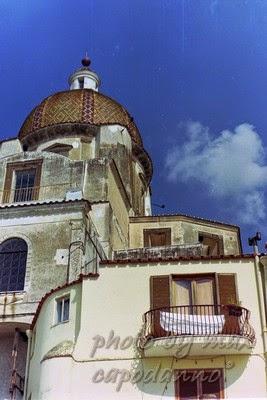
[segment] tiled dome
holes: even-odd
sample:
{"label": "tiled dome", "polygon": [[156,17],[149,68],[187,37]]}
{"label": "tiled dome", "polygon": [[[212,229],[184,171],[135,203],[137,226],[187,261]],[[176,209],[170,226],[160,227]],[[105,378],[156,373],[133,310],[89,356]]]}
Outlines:
{"label": "tiled dome", "polygon": [[31,112],[26,119],[21,128],[18,136],[22,143],[28,140],[26,138],[38,135],[39,130],[45,128],[58,125],[75,123],[88,124],[99,126],[104,125],[112,125],[116,124],[124,126],[129,132],[134,143],[142,147],[142,140],[138,129],[126,109],[112,99],[91,89],[80,89],[76,90],[70,90],[57,93],[50,96],[45,99],[35,108]]}

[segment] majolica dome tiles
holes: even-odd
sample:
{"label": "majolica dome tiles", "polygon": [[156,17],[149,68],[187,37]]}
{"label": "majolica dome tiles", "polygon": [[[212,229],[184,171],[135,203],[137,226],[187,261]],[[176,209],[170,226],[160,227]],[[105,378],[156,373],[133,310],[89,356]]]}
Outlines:
{"label": "majolica dome tiles", "polygon": [[19,134],[19,138],[23,141],[26,137],[43,128],[50,126],[67,123],[86,123],[94,125],[107,125],[118,124],[127,128],[134,142],[142,147],[142,140],[138,130],[128,112],[119,104],[110,98],[104,95],[89,89],[81,89],[79,90],[71,90],[57,93],[45,99],[29,114],[21,128]]}

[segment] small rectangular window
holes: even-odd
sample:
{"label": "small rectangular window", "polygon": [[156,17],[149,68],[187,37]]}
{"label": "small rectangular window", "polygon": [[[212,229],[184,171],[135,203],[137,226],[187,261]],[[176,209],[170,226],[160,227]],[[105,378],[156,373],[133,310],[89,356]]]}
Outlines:
{"label": "small rectangular window", "polygon": [[223,371],[220,369],[198,370],[176,370],[177,376],[175,383],[175,390],[176,398],[180,400],[209,399],[224,399]]}
{"label": "small rectangular window", "polygon": [[65,322],[69,320],[69,316],[70,300],[69,296],[64,297],[59,299],[57,299],[56,310],[56,323],[60,323]]}

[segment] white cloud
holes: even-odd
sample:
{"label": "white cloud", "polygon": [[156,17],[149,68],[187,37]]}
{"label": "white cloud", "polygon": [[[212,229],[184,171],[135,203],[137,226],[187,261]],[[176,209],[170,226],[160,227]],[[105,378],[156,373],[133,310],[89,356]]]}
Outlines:
{"label": "white cloud", "polygon": [[224,200],[226,199],[231,200],[231,205],[241,222],[249,224],[253,224],[257,223],[265,218],[264,193],[264,188],[267,183],[267,167],[264,163],[265,151],[260,137],[252,125],[245,123],[236,127],[233,132],[228,130],[224,130],[216,137],[210,133],[209,128],[205,127],[199,122],[194,122],[190,121],[179,125],[179,129],[185,131],[187,139],[184,144],[175,147],[169,151],[166,160],[166,166],[168,179],[173,182],[182,181],[186,182],[193,179],[205,185],[205,189],[214,198]]}

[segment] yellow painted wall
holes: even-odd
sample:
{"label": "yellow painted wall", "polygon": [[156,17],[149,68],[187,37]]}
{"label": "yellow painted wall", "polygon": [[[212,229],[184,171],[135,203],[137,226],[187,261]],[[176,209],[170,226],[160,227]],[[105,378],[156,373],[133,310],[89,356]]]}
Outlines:
{"label": "yellow painted wall", "polygon": [[[143,380],[133,383],[134,373],[140,374],[158,369],[161,379],[165,369],[173,370],[182,368],[220,368],[224,369],[226,397],[233,399],[266,398],[265,368],[258,298],[253,259],[245,260],[198,262],[178,262],[155,264],[101,266],[99,279],[84,279],[82,284],[71,287],[72,305],[72,322],[57,327],[58,331],[55,336],[50,324],[55,298],[55,294],[47,299],[36,324],[36,346],[40,349],[35,354],[31,362],[28,394],[32,393],[33,398],[48,399],[146,399],[165,398],[174,399],[174,383],[158,379],[154,382],[143,383]],[[182,274],[195,273],[199,272],[236,273],[239,296],[243,306],[251,311],[250,322],[256,332],[257,343],[251,355],[224,355],[220,353],[216,356],[206,356],[204,351],[202,357],[190,356],[176,360],[170,357],[154,358],[143,358],[134,345],[136,337],[142,326],[142,315],[149,310],[149,279],[151,275]],[[75,347],[71,357],[53,358],[40,363],[44,353],[61,341],[67,338],[75,339]],[[81,314],[80,329],[75,328],[76,313]],[[60,387],[58,383],[63,373],[66,377]],[[126,346],[127,340],[132,342],[130,348]],[[107,382],[113,374],[114,382]],[[55,376],[52,371],[57,371],[60,377]],[[38,338],[38,331],[42,331],[42,336]],[[102,381],[94,384],[93,379]],[[119,337],[118,343],[113,337]],[[41,383],[38,387],[33,382]],[[94,347],[98,341],[98,348]],[[64,293],[69,289],[64,289]]]}

